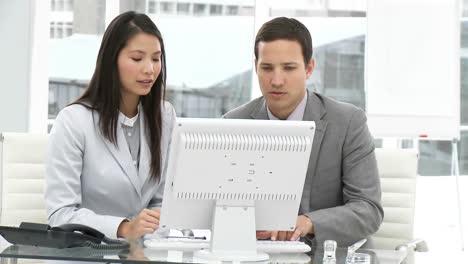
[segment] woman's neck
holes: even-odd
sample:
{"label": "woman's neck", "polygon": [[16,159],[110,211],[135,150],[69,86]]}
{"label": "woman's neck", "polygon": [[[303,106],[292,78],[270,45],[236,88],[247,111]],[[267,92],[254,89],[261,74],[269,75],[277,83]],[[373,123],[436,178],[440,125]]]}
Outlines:
{"label": "woman's neck", "polygon": [[131,118],[137,115],[138,111],[139,96],[123,96],[122,100],[120,104],[119,110],[126,116],[130,118]]}

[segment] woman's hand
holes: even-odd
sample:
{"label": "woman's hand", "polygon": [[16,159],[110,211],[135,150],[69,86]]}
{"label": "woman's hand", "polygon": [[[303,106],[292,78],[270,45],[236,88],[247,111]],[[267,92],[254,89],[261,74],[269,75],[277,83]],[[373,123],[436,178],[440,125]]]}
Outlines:
{"label": "woman's hand", "polygon": [[146,234],[153,233],[159,227],[160,215],[160,209],[159,208],[155,209],[143,209],[134,220],[130,221],[127,220],[122,222],[119,227],[117,232],[117,236],[129,239],[139,238]]}

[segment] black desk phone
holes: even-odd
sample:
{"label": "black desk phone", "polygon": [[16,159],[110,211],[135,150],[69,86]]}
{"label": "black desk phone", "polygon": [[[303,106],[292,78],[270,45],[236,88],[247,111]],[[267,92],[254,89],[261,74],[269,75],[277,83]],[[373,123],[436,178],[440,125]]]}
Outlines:
{"label": "black desk phone", "polygon": [[97,249],[124,249],[129,247],[129,244],[125,241],[107,238],[104,234],[86,225],[74,224],[66,224],[61,226],[51,227],[49,225],[43,224],[23,222],[19,227],[0,226],[0,234],[9,242],[13,244],[57,248],[84,247],[89,247]]}

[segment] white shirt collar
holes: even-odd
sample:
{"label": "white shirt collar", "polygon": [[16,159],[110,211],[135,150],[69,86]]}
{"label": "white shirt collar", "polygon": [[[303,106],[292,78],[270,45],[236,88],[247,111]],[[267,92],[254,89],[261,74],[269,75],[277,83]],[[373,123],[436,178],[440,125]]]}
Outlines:
{"label": "white shirt collar", "polygon": [[133,127],[135,123],[138,119],[140,111],[141,103],[139,103],[137,109],[137,113],[134,117],[130,118],[129,118],[123,114],[123,113],[119,111],[119,118],[118,116],[119,123],[120,123],[126,126]]}
{"label": "white shirt collar", "polygon": [[[301,121],[303,120],[305,110],[307,103],[307,95],[308,93],[306,92],[303,99],[301,101],[298,105],[288,117],[286,120]],[[275,116],[273,114],[267,106],[267,113],[270,120],[278,120],[280,119]]]}

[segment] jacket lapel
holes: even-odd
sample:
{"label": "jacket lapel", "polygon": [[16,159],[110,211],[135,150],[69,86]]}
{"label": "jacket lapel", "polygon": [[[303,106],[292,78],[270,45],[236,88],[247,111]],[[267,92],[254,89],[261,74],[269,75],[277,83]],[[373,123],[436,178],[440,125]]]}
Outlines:
{"label": "jacket lapel", "polygon": [[310,196],[313,180],[315,173],[319,154],[322,143],[323,137],[324,137],[328,122],[324,118],[326,111],[322,103],[322,102],[316,94],[312,92],[308,92],[308,98],[306,108],[304,114],[303,121],[315,121],[316,127],[312,148],[309,161],[309,164],[303,190],[303,197],[301,201],[300,213],[304,213],[309,211],[310,207]]}
{"label": "jacket lapel", "polygon": [[252,108],[253,110],[250,116],[252,119],[267,120],[269,119],[267,111],[266,103],[264,99],[262,97],[262,100],[259,100],[257,104]]}
{"label": "jacket lapel", "polygon": [[[120,121],[117,126],[117,146],[111,142],[100,133],[102,139],[118,163],[122,170],[123,170],[135,189],[135,190],[141,199],[141,181],[137,174],[137,170],[134,164],[129,150],[127,146],[126,140],[122,130]],[[96,127],[99,127],[99,119],[95,118],[95,122]]]}

